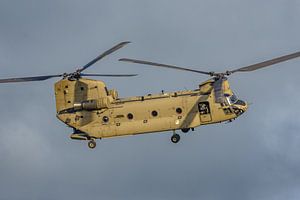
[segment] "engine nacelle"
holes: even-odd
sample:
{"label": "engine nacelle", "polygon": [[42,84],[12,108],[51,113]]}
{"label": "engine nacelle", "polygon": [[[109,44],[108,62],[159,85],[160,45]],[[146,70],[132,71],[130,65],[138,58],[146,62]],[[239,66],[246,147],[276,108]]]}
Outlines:
{"label": "engine nacelle", "polygon": [[90,100],[79,103],[75,103],[74,106],[74,110],[78,111],[81,110],[98,110],[108,108],[110,107],[112,101],[111,97],[107,96],[109,97],[103,97],[99,99]]}

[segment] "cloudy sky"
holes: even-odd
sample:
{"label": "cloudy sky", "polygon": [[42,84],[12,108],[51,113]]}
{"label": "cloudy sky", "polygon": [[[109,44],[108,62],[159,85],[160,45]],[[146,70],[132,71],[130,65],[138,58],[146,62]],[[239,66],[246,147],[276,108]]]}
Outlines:
{"label": "cloudy sky", "polygon": [[[239,97],[251,103],[249,111],[231,124],[220,124],[197,128],[195,132],[183,134],[180,143],[175,145],[170,142],[171,132],[101,140],[95,150],[88,149],[86,142],[69,140],[71,130],[56,119],[53,86],[55,79],[39,83],[5,84],[0,85],[1,96],[0,135],[0,200],[105,199],[111,200],[120,199],[196,199],[217,200],[221,199],[268,200],[280,199],[295,200],[300,198],[300,100],[299,87],[300,58],[291,61],[251,73],[236,74],[230,77],[231,86]],[[122,57],[136,58],[212,71],[222,71],[251,64],[300,50],[300,0],[223,0],[154,0],[150,1],[132,0],[50,0],[0,0],[0,77],[29,76],[70,72],[88,62],[102,52],[122,41],[133,41],[129,45],[95,65],[86,72],[105,73],[138,73],[139,77],[116,79],[103,79],[109,88],[117,88],[122,97],[175,90],[194,89],[208,77],[192,73],[121,63],[116,60]]]}

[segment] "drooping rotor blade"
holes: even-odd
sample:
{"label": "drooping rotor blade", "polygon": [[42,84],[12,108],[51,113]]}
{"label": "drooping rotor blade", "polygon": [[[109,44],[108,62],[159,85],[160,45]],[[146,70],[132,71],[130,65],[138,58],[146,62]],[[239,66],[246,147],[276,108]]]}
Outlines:
{"label": "drooping rotor blade", "polygon": [[81,74],[81,76],[91,76],[106,77],[130,77],[137,76],[137,74]]}
{"label": "drooping rotor blade", "polygon": [[119,61],[134,63],[148,65],[160,67],[162,67],[174,69],[180,70],[193,72],[209,75],[213,75],[213,72],[208,72],[202,71],[186,68],[176,66],[172,65],[163,64],[151,62],[147,61],[131,59],[125,58],[121,58],[123,59],[119,59]]}
{"label": "drooping rotor blade", "polygon": [[114,52],[123,47],[129,43],[131,42],[127,41],[126,42],[122,42],[116,45],[110,49],[106,51],[88,63],[78,70],[78,72],[82,72],[83,71],[89,67],[103,58],[108,55]]}
{"label": "drooping rotor blade", "polygon": [[220,77],[220,78],[216,80],[213,84],[214,89],[215,101],[217,103],[224,103],[225,99],[224,95],[223,82],[224,82],[223,77]]}
{"label": "drooping rotor blade", "polygon": [[52,78],[58,77],[62,77],[64,75],[47,75],[45,76],[41,76],[27,77],[11,78],[4,79],[0,79],[0,83],[10,83],[23,82],[38,81],[42,81]]}
{"label": "drooping rotor blade", "polygon": [[296,52],[296,53],[291,54],[279,57],[269,60],[255,64],[240,68],[239,68],[235,70],[229,71],[230,73],[241,72],[248,72],[252,71],[272,65],[282,62],[299,57],[300,57],[300,52]]}

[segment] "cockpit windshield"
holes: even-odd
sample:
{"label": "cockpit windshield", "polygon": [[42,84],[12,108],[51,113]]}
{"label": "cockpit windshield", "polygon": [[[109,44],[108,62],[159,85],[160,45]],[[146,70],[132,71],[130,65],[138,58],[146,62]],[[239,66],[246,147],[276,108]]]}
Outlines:
{"label": "cockpit windshield", "polygon": [[238,105],[245,106],[247,105],[245,101],[239,100],[235,94],[229,95],[231,94],[224,94],[224,97],[225,95],[227,101],[229,105],[234,105],[232,104]]}
{"label": "cockpit windshield", "polygon": [[228,102],[230,105],[235,104],[238,100],[237,96],[234,94],[230,96],[228,96],[226,97],[228,101]]}

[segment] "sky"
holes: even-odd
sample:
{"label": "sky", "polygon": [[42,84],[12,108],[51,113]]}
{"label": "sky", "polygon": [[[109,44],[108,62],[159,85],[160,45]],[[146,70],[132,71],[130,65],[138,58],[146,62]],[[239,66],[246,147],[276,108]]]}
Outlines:
{"label": "sky", "polygon": [[[69,140],[72,130],[56,119],[53,83],[57,80],[29,83],[0,85],[1,96],[0,135],[0,200],[105,199],[109,200],[126,199],[170,199],[174,200],[181,199],[230,200],[234,199],[255,200],[295,200],[300,198],[300,108],[300,96],[298,87],[300,58],[250,73],[233,74],[229,79],[232,88],[239,97],[251,104],[248,111],[232,123],[198,127],[194,132],[180,133],[181,141],[175,145],[170,142],[171,132],[98,140],[96,150],[88,149],[86,142]],[[109,89],[117,88],[121,97],[188,89],[196,89],[207,77],[197,74],[118,62],[119,58],[125,57],[141,59],[187,67],[207,71],[224,71],[252,64],[300,50],[300,0],[242,0],[186,0],[154,0],[150,1],[130,0],[50,0],[0,0],[0,78],[54,74],[73,71],[122,40],[133,42],[90,68],[86,73],[138,73],[139,77],[125,78],[103,78]]]}

